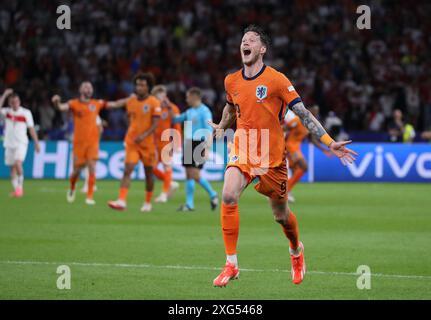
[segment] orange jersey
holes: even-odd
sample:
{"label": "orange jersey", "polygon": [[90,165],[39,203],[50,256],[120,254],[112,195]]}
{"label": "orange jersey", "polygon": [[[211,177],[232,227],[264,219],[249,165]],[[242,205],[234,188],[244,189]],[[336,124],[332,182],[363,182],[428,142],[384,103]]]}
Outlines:
{"label": "orange jersey", "polygon": [[[225,86],[227,103],[235,106],[237,117],[237,131],[235,132],[234,141],[233,158],[241,163],[257,163],[254,154],[258,155],[260,159],[267,159],[261,161],[257,166],[272,168],[278,166],[285,160],[285,146],[284,133],[281,124],[284,118],[287,108],[301,101],[301,100],[288,78],[281,73],[270,67],[264,65],[260,72],[255,76],[251,78],[246,78],[242,69],[232,74],[229,74],[225,79]],[[247,152],[244,149],[244,144],[239,141],[245,137],[250,145]],[[269,136],[268,140],[262,140],[262,134]],[[245,155],[247,157],[246,161],[240,158]],[[250,131],[255,128],[257,131]]]}
{"label": "orange jersey", "polygon": [[294,115],[288,115],[285,120],[288,130],[286,138],[286,147],[288,152],[295,152],[300,150],[300,146],[304,139],[308,136],[309,132],[308,130],[302,123],[298,116]]}
{"label": "orange jersey", "polygon": [[[132,97],[127,101],[126,105],[126,109],[128,114],[129,120],[129,127],[125,139],[125,143],[130,145],[135,144],[134,140],[141,134],[148,130],[152,126],[153,117],[159,117],[161,113],[161,108],[159,100],[153,96],[149,95],[145,100],[139,100],[138,97]],[[146,147],[154,147],[154,136],[149,134],[140,144],[141,146]]]}
{"label": "orange jersey", "polygon": [[[181,125],[179,124],[173,124],[172,122],[172,118],[170,117],[169,110],[166,108],[162,108],[161,117],[158,125],[155,131],[155,135],[156,143],[160,143],[164,141],[161,141],[162,134],[164,130],[173,128],[179,131],[180,134],[181,130]],[[176,116],[180,114],[180,110],[179,109],[175,104],[171,103],[170,104],[175,115]]]}
{"label": "orange jersey", "polygon": [[99,113],[102,109],[106,107],[106,101],[102,100],[91,99],[87,102],[84,102],[79,99],[74,99],[67,102],[69,107],[73,114],[74,126],[74,145],[79,147],[81,145],[91,145],[99,143],[99,130],[97,124],[97,117]]}

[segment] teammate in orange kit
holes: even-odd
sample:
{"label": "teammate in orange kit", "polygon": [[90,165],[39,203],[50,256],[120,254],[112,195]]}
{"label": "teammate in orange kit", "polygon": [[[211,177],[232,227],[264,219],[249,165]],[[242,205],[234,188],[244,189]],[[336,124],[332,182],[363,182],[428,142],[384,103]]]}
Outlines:
{"label": "teammate in orange kit", "polygon": [[139,73],[134,79],[135,91],[136,95],[126,100],[120,100],[114,107],[126,107],[130,123],[125,139],[125,167],[118,198],[117,200],[108,202],[109,207],[116,210],[125,210],[127,205],[126,202],[132,172],[140,160],[143,163],[145,172],[146,190],[145,202],[141,208],[141,212],[146,212],[151,211],[152,207],[151,202],[154,186],[153,169],[156,164],[156,148],[154,138],[154,133],[160,120],[161,110],[161,104],[159,100],[150,94],[152,88],[154,84],[154,78],[152,74],[148,73]]}
{"label": "teammate in orange kit", "polygon": [[108,102],[104,100],[92,99],[93,93],[93,86],[89,81],[83,81],[79,88],[79,98],[74,99],[62,104],[60,95],[54,95],[52,98],[53,105],[61,111],[66,111],[71,110],[73,114],[74,127],[73,148],[73,171],[70,176],[70,187],[67,193],[67,201],[71,203],[75,201],[75,195],[76,183],[83,168],[88,167],[89,176],[87,194],[85,202],[89,205],[94,205],[95,203],[93,196],[94,192],[94,187],[96,180],[95,169],[99,153],[99,131],[97,123],[97,118],[101,110],[106,107],[112,107],[116,104],[113,102]]}
{"label": "teammate in orange kit", "polygon": [[[286,148],[289,168],[294,172],[288,181],[288,202],[294,202],[295,200],[291,192],[296,184],[308,170],[308,164],[301,151],[301,145],[304,139],[308,137],[311,143],[312,143],[327,156],[331,156],[331,154],[328,150],[324,148],[315,136],[309,134],[309,132],[302,123],[298,116],[296,116],[293,112],[289,110],[286,115],[282,124],[284,130],[286,134]],[[319,109],[316,105],[309,109],[317,119],[318,110],[316,114],[315,111]]]}
{"label": "teammate in orange kit", "polygon": [[230,148],[229,161],[225,172],[221,211],[221,220],[226,256],[226,263],[221,273],[213,281],[214,286],[226,286],[230,280],[238,278],[239,272],[237,257],[237,244],[239,229],[239,218],[238,201],[241,194],[254,178],[260,179],[254,188],[269,198],[270,203],[275,220],[279,223],[290,242],[291,267],[293,282],[297,284],[301,283],[305,274],[304,247],[299,240],[298,224],[296,218],[287,205],[287,174],[284,135],[281,123],[285,115],[287,107],[297,114],[306,128],[320,139],[344,163],[353,161],[355,152],[344,146],[352,141],[334,142],[321,125],[305,107],[295,89],[288,79],[281,73],[263,63],[263,59],[269,44],[269,39],[260,27],[250,26],[244,31],[240,47],[243,68],[225,78],[226,102],[220,124],[210,123],[214,129],[216,138],[222,138],[225,129],[229,128],[237,120],[237,129],[234,136],[234,143]]}
{"label": "teammate in orange kit", "polygon": [[[157,202],[165,203],[173,194],[179,185],[176,181],[172,181],[172,159],[174,150],[181,147],[180,134],[181,136],[181,126],[179,123],[173,124],[171,115],[170,117],[169,107],[171,107],[174,115],[179,115],[180,111],[178,107],[167,98],[167,88],[163,85],[156,85],[151,92],[161,103],[162,111],[160,120],[155,132],[155,136],[157,160],[160,163],[162,163],[164,171],[159,170],[156,165],[154,169],[154,175],[158,178],[163,181],[163,188],[161,194],[154,200]],[[172,141],[164,139],[163,135],[166,135],[170,137],[175,136],[165,130],[175,130],[176,132],[177,141]]]}

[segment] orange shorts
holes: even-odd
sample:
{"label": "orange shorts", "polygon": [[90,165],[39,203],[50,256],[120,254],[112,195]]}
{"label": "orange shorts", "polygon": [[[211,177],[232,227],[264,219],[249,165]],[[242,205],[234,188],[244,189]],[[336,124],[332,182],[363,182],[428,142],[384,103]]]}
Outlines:
{"label": "orange shorts", "polygon": [[135,144],[130,145],[126,143],[125,148],[125,161],[126,163],[130,163],[137,164],[140,160],[143,164],[143,165],[148,167],[157,165],[156,164],[156,155],[155,148],[146,146],[145,147]]}
{"label": "orange shorts", "polygon": [[164,164],[169,165],[172,163],[173,153],[173,143],[169,141],[157,141],[156,144],[156,150],[157,162],[160,162]]}
{"label": "orange shorts", "polygon": [[84,145],[80,144],[76,145],[73,146],[73,157],[74,165],[80,166],[85,164],[89,161],[92,160],[97,161],[99,157],[99,146],[98,142],[93,144],[88,144]]}
{"label": "orange shorts", "polygon": [[289,162],[289,166],[290,168],[294,167],[297,163],[297,162],[301,160],[301,159],[304,160],[304,157],[300,149],[296,149],[294,150],[288,150],[287,155],[288,160]]}
{"label": "orange shorts", "polygon": [[251,183],[253,179],[257,177],[260,181],[255,185],[255,189],[260,193],[272,199],[277,200],[287,200],[287,183],[288,179],[286,161],[284,161],[277,167],[262,169],[255,169],[246,164],[236,164],[234,163],[228,164],[226,169],[230,167],[237,167],[247,178],[249,183]]}

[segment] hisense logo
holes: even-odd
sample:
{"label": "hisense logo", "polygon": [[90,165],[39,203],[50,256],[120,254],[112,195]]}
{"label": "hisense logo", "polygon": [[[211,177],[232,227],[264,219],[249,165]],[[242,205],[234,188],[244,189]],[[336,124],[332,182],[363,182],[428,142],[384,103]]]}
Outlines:
{"label": "hisense logo", "polygon": [[[358,178],[362,177],[373,162],[374,162],[375,178],[381,178],[385,175],[384,169],[386,161],[390,169],[397,178],[405,178],[413,167],[415,166],[418,175],[423,178],[427,179],[431,179],[431,152],[428,152],[419,154],[415,152],[410,153],[404,161],[397,161],[397,158],[395,154],[391,152],[384,152],[384,148],[381,146],[377,146],[373,152],[369,152],[363,155],[362,160],[359,159],[354,163],[348,166],[349,171],[354,177]],[[429,163],[428,168],[425,163]]]}

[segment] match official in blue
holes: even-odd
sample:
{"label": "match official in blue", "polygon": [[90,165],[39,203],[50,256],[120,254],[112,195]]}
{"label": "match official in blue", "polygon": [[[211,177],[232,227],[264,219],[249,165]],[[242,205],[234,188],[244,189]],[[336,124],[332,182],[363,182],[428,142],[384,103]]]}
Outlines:
{"label": "match official in blue", "polygon": [[206,155],[205,156],[206,142],[208,139],[212,139],[212,127],[207,123],[212,120],[212,115],[210,110],[206,105],[202,103],[202,93],[200,89],[196,87],[191,87],[186,94],[186,101],[189,107],[186,111],[176,117],[170,109],[171,115],[174,123],[184,123],[183,165],[186,171],[186,203],[179,207],[178,211],[194,211],[194,198],[195,182],[199,183],[206,191],[209,195],[211,208],[214,211],[217,207],[219,202],[217,193],[211,186],[209,182],[205,178],[201,177],[200,171],[204,166]]}

